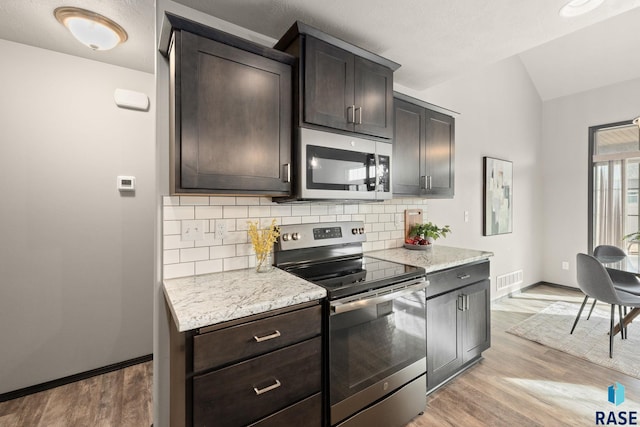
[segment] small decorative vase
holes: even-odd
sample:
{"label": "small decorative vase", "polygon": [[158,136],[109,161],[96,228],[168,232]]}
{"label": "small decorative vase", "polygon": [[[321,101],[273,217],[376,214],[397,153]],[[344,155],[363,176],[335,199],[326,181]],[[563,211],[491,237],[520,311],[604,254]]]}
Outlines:
{"label": "small decorative vase", "polygon": [[435,241],[436,240],[432,237],[427,237],[426,239],[429,245],[433,245]]}
{"label": "small decorative vase", "polygon": [[272,252],[271,251],[264,253],[256,253],[256,263],[255,268],[257,273],[264,273],[272,271],[273,267],[272,262]]}

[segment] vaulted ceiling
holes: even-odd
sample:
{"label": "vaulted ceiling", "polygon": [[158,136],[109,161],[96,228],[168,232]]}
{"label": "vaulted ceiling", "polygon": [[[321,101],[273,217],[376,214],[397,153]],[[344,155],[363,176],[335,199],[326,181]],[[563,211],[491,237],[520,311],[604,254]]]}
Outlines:
{"label": "vaulted ceiling", "polygon": [[[182,4],[278,40],[295,20],[300,20],[403,65],[395,74],[395,81],[408,88],[422,90],[516,55],[520,55],[542,99],[546,100],[640,77],[640,55],[635,54],[640,41],[637,24],[640,20],[640,0],[608,0],[599,8],[585,15],[569,19],[560,17],[557,12],[566,0],[401,0],[397,1],[381,0],[249,0],[177,0]],[[154,34],[154,0],[14,0],[0,3],[0,38],[152,73],[155,51]],[[129,40],[111,51],[94,52],[75,41],[52,15],[57,6],[78,6],[109,16],[129,32]]]}

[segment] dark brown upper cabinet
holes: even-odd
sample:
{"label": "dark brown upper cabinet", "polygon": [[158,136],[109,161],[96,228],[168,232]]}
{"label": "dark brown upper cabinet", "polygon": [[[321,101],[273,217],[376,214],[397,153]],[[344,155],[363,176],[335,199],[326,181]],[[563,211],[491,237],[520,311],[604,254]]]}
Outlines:
{"label": "dark brown upper cabinet", "polygon": [[453,116],[435,110],[436,106],[400,94],[394,93],[394,121],[393,162],[395,166],[393,172],[393,194],[400,196],[425,196],[429,198],[454,198],[454,162],[455,120]]}
{"label": "dark brown upper cabinet", "polygon": [[171,193],[289,195],[291,187],[290,178],[292,123],[292,65],[296,59],[282,52],[262,47],[228,34],[208,28],[206,36],[174,28],[169,52],[171,79],[172,142],[171,147]]}
{"label": "dark brown upper cabinet", "polygon": [[299,58],[294,90],[296,107],[294,119],[299,126],[330,128],[346,132],[352,132],[389,139],[393,137],[393,73],[400,65],[338,39],[300,22],[296,22],[274,47]]}

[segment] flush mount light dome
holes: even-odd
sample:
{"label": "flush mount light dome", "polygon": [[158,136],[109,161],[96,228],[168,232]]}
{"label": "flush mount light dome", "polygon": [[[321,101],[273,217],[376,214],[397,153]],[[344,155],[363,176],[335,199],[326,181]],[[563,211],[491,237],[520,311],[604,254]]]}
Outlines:
{"label": "flush mount light dome", "polygon": [[573,17],[581,15],[589,12],[595,9],[601,5],[605,0],[571,0],[562,7],[559,12],[560,16],[567,17]]}
{"label": "flush mount light dome", "polygon": [[108,18],[101,15],[84,9],[72,7],[59,7],[54,10],[54,15],[58,21],[68,29],[77,40],[94,50],[108,50],[113,48],[117,45],[126,41],[128,36],[125,30],[115,22]]}

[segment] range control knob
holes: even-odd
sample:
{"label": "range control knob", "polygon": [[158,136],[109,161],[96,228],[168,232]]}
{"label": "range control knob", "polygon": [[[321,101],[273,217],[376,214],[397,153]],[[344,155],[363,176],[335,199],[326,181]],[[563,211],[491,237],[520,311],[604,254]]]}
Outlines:
{"label": "range control knob", "polygon": [[354,235],[358,234],[358,230],[357,228],[353,228],[351,231],[353,235],[354,233]]}
{"label": "range control knob", "polygon": [[300,235],[300,234],[296,232],[297,233],[293,233],[291,237],[294,240],[299,240],[301,236]]}
{"label": "range control knob", "polygon": [[364,234],[365,232],[364,228],[359,228],[358,230],[359,234]]}
{"label": "range control knob", "polygon": [[290,235],[287,233],[286,233],[282,235],[282,240],[285,241],[289,241],[290,239]]}

